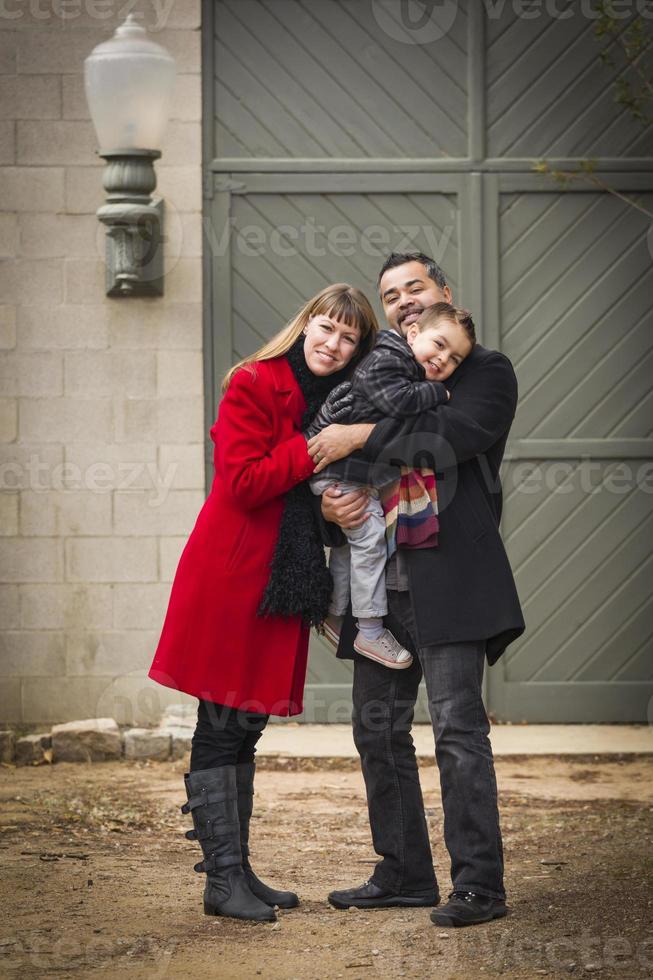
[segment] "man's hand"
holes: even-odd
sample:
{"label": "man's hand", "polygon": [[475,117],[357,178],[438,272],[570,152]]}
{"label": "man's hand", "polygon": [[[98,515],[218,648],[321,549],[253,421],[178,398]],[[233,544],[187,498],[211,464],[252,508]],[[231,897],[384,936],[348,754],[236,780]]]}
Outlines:
{"label": "man's hand", "polygon": [[309,453],[316,465],[314,473],[318,473],[331,463],[346,457],[356,450],[361,449],[365,444],[375,425],[368,423],[359,423],[351,425],[332,424],[323,429],[320,433],[309,440],[307,446]]}
{"label": "man's hand", "polygon": [[321,507],[323,517],[326,521],[337,524],[342,528],[353,529],[361,526],[369,517],[364,513],[368,505],[369,493],[367,487],[343,494],[336,483],[323,493]]}

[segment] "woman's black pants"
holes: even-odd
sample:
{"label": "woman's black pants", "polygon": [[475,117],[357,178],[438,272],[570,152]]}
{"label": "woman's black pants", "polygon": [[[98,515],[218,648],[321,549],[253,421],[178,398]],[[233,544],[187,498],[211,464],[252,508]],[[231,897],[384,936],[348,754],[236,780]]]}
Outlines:
{"label": "woman's black pants", "polygon": [[253,762],[256,750],[256,745],[269,719],[269,715],[243,711],[208,701],[199,700],[197,725],[192,740],[190,771],[206,770],[228,765],[233,765]]}

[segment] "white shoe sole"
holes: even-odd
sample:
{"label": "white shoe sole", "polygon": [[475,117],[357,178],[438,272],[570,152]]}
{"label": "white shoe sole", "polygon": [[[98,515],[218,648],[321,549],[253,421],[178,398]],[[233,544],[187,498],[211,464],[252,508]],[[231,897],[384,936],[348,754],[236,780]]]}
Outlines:
{"label": "white shoe sole", "polygon": [[363,656],[367,658],[383,665],[391,669],[407,669],[412,665],[413,657],[411,656],[409,660],[399,663],[395,661],[385,659],[378,655],[372,653],[363,649],[354,642],[354,650]]}

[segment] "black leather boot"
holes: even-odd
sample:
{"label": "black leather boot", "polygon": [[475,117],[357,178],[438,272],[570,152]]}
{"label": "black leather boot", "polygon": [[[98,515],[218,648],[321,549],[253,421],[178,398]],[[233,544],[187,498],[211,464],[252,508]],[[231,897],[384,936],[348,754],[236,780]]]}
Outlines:
{"label": "black leather boot", "polygon": [[196,872],[206,872],[207,878],[204,893],[204,913],[210,915],[218,915],[263,922],[276,921],[274,909],[252,893],[242,863],[236,776],[236,766],[224,766],[217,768],[192,772],[184,776],[188,802],[181,807],[182,813],[191,813],[195,829],[186,832],[186,838],[199,841],[205,859],[193,867]]}
{"label": "black leather boot", "polygon": [[250,889],[255,896],[270,905],[284,909],[295,908],[299,903],[299,897],[293,892],[274,889],[260,880],[251,867],[249,860],[249,826],[253,808],[255,763],[246,763],[236,765],[236,772],[238,796],[238,811],[240,826],[240,835],[243,867]]}

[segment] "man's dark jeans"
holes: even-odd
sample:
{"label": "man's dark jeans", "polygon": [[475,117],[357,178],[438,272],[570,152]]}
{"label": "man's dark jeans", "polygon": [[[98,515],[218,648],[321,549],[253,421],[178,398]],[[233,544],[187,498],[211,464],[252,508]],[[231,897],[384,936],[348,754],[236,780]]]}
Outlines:
{"label": "man's dark jeans", "polygon": [[[504,899],[502,846],[492,750],[488,737],[490,727],[481,696],[486,643],[482,640],[419,648],[410,669],[392,670],[360,656],[355,659],[353,693],[353,730],[366,785],[373,844],[381,858],[372,876],[373,883],[397,893],[412,894],[432,891],[436,882],[413,741],[410,734],[419,682],[424,675],[433,726],[442,793],[445,841],[451,860],[453,888]],[[390,614],[385,623],[414,654],[412,614],[409,593],[388,590]]]}

